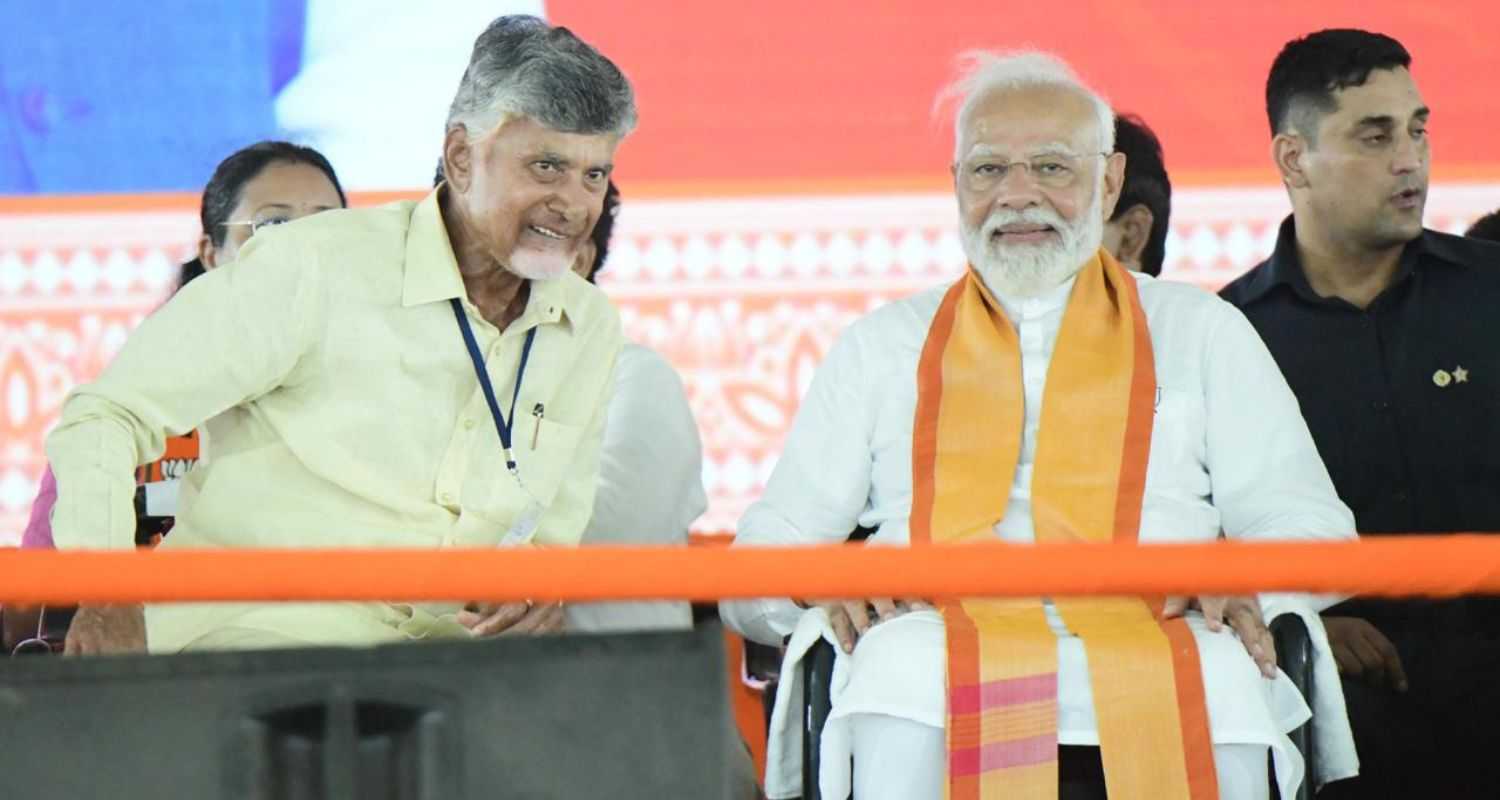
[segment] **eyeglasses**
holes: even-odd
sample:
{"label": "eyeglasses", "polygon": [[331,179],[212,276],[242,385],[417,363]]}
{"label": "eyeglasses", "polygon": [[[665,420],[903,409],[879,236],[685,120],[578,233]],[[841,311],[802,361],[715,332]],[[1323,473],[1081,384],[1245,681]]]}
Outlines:
{"label": "eyeglasses", "polygon": [[974,192],[984,192],[999,186],[1013,169],[1019,168],[1025,171],[1036,184],[1044,187],[1057,189],[1066,188],[1075,184],[1082,169],[1085,159],[1110,155],[1102,152],[1080,155],[1065,153],[1052,153],[1040,154],[1018,161],[1004,161],[989,157],[978,157],[965,162],[962,166],[962,183],[966,190]]}
{"label": "eyeglasses", "polygon": [[279,215],[257,220],[227,221],[218,224],[225,226],[250,226],[252,235],[264,228],[284,224],[292,221],[292,217],[283,215]]}

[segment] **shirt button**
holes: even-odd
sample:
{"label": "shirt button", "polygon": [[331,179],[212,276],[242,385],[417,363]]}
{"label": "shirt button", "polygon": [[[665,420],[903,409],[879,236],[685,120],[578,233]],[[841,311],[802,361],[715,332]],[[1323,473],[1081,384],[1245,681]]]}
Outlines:
{"label": "shirt button", "polygon": [[1392,497],[1395,502],[1403,504],[1407,502],[1409,498],[1408,493],[1404,490],[1398,490],[1393,493]]}
{"label": "shirt button", "polygon": [[1390,402],[1385,400],[1376,400],[1371,402],[1371,406],[1374,410],[1384,412],[1390,410],[1391,406]]}
{"label": "shirt button", "polygon": [[442,492],[439,497],[440,502],[446,505],[453,505],[453,497],[451,493],[447,492]]}
{"label": "shirt button", "polygon": [[476,423],[472,418],[468,418],[463,421],[463,428],[466,430],[471,430],[475,427]]}

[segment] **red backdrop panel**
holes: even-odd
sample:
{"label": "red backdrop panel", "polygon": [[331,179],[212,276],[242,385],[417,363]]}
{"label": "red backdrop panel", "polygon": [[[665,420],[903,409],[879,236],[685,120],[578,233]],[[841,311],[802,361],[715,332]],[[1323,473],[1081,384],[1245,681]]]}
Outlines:
{"label": "red backdrop panel", "polygon": [[684,3],[671,0],[601,3],[584,0],[552,0],[548,15],[596,44],[626,70],[637,86],[642,123],[621,154],[621,178],[632,185],[751,189],[940,185],[950,153],[951,130],[930,113],[935,94],[951,76],[954,54],[971,47],[1033,47],[1057,52],[1120,108],[1139,112],[1161,133],[1173,175],[1186,184],[1272,183],[1263,95],[1268,66],[1286,40],[1323,27],[1355,26],[1386,32],[1400,39],[1415,56],[1414,71],[1434,113],[1437,177],[1494,177],[1500,174],[1500,149],[1486,122],[1495,107],[1492,77],[1499,66],[1493,39],[1500,26],[1500,3],[1417,4],[1384,0],[1339,0],[1320,2],[1206,3],[1084,0],[1069,3],[887,2],[766,0],[752,4]]}

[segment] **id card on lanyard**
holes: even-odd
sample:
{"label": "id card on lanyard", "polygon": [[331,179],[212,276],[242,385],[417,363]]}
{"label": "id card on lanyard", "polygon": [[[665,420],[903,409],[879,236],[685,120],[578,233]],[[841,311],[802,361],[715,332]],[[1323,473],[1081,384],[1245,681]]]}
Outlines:
{"label": "id card on lanyard", "polygon": [[522,382],[537,331],[535,327],[527,332],[515,380],[509,418],[501,412],[478,345],[460,300],[454,297],[450,302],[476,374],[499,435],[508,471],[527,500],[526,505],[500,543],[501,546],[513,546],[527,543],[533,538],[543,509],[522,481],[512,445],[512,438],[516,407]]}

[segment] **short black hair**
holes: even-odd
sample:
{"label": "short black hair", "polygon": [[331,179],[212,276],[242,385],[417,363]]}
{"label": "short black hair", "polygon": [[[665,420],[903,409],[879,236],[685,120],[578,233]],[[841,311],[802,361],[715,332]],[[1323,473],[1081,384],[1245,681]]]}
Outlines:
{"label": "short black hair", "polygon": [[1143,205],[1153,214],[1152,228],[1142,255],[1142,271],[1152,276],[1159,276],[1163,267],[1171,206],[1171,183],[1165,166],[1161,142],[1147,124],[1134,114],[1118,114],[1115,119],[1115,150],[1127,157],[1122,191],[1110,221],[1115,222],[1134,206]]}
{"label": "short black hair", "polygon": [[1496,210],[1476,220],[1468,229],[1465,234],[1467,237],[1500,242],[1500,210]]}
{"label": "short black hair", "polygon": [[621,203],[619,190],[612,179],[608,184],[601,213],[591,233],[591,239],[595,249],[595,257],[587,279],[593,283],[597,274],[605,265],[616,217]]}
{"label": "short black hair", "polygon": [[[240,201],[245,187],[271,165],[284,163],[311,166],[322,172],[334,187],[342,205],[347,207],[347,198],[332,166],[325,156],[313,148],[282,141],[268,141],[256,142],[233,153],[220,162],[203,190],[200,205],[200,222],[203,230],[215,247],[222,246],[227,234],[224,224]],[[178,285],[179,289],[205,272],[200,259],[195,258],[182,265]]]}
{"label": "short black hair", "polygon": [[1337,110],[1336,91],[1365,84],[1372,71],[1410,67],[1411,56],[1401,43],[1387,35],[1355,29],[1325,29],[1288,42],[1272,64],[1266,87],[1267,114],[1273,137],[1292,128],[1310,139],[1316,135],[1316,118]]}

